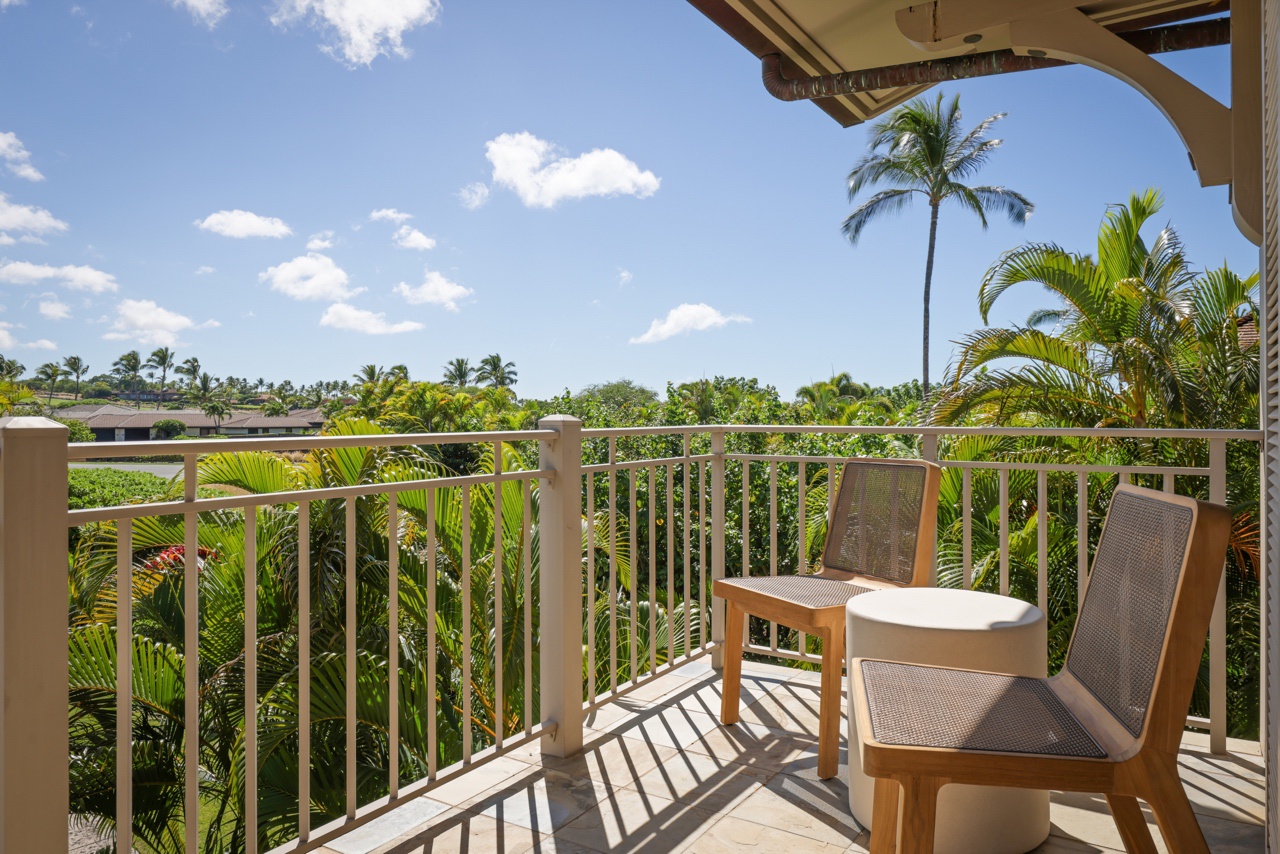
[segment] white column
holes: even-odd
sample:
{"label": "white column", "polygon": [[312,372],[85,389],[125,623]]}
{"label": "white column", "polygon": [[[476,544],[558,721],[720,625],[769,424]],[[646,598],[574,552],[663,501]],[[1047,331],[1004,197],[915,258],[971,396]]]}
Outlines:
{"label": "white column", "polygon": [[556,721],[557,731],[542,740],[542,753],[564,757],[581,751],[583,735],[583,608],[581,422],[572,416],[554,415],[540,420],[539,428],[557,431],[558,437],[541,442],[539,466],[544,471],[554,471],[554,476],[541,482],[539,507],[540,559],[540,675],[541,719]]}
{"label": "white column", "polygon": [[69,799],[67,706],[68,702],[67,604],[67,427],[45,418],[0,418],[0,612],[3,616],[3,630],[0,634],[0,678],[4,693],[0,716],[0,852],[66,852]]}

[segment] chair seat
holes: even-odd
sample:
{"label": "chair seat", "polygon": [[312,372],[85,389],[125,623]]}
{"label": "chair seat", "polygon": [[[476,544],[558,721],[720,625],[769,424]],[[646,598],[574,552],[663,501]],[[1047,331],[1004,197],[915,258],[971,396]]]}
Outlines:
{"label": "chair seat", "polygon": [[862,661],[862,672],[874,741],[887,745],[1017,753],[1078,758],[1105,758],[1107,754],[1044,681],[1039,679],[871,660]]}
{"label": "chair seat", "polygon": [[761,596],[814,610],[845,606],[851,598],[864,593],[873,592],[872,588],[864,587],[845,581],[814,576],[781,575],[720,579],[716,581],[716,594],[727,599],[735,598],[732,593],[739,591],[752,596]]}

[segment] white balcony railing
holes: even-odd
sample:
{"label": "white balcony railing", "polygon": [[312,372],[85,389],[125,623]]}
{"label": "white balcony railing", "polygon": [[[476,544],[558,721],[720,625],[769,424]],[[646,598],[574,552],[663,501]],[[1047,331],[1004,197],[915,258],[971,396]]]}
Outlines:
{"label": "white balcony railing", "polygon": [[[65,445],[65,428],[39,418],[0,422],[0,563],[4,616],[1,802],[5,813],[4,848],[15,851],[54,851],[66,844],[67,757],[67,529],[102,522],[116,527],[116,590],[132,590],[140,559],[131,535],[139,520],[181,516],[184,614],[200,614],[200,530],[215,513],[242,519],[245,577],[259,578],[258,525],[263,508],[290,508],[298,569],[297,625],[311,627],[312,511],[318,501],[342,507],[344,638],[345,814],[312,828],[311,631],[298,631],[298,815],[296,837],[275,850],[310,850],[467,771],[536,738],[547,752],[570,755],[581,747],[584,713],[708,653],[717,664],[723,612],[709,594],[712,579],[728,573],[776,574],[811,570],[846,449],[815,446],[812,433],[837,446],[857,440],[936,460],[944,467],[942,580],[967,587],[980,577],[1004,594],[1034,574],[1034,597],[1042,608],[1070,614],[1074,605],[1050,576],[1050,508],[1076,524],[1076,596],[1084,595],[1094,504],[1116,476],[1226,501],[1228,442],[1258,443],[1257,431],[1166,431],[875,427],[713,426],[582,430],[577,420],[553,415],[531,431],[461,434],[274,437],[264,439]],[[386,644],[387,761],[385,795],[359,802],[357,601],[362,597],[358,528],[373,525],[386,537],[386,636],[400,638],[402,563],[424,566],[427,615],[436,615],[440,513],[447,512],[463,540],[456,551],[462,656],[455,675],[461,750],[442,768],[440,758],[436,620],[427,619],[425,709],[409,709],[401,691],[400,643]],[[198,458],[208,453],[366,448],[441,448],[449,444],[484,448],[494,461],[490,471],[462,476],[428,476],[256,494],[198,498]],[[182,500],[67,512],[67,461],[164,454],[184,459]],[[939,449],[971,437],[1091,440],[1118,439],[1206,448],[1203,465],[1079,464],[1055,461],[1049,453],[1007,461],[939,457]],[[258,584],[244,584],[243,747],[246,768],[259,768]],[[1187,723],[1209,730],[1214,751],[1226,750],[1226,620],[1224,580],[1210,630],[1210,715]],[[133,715],[115,716],[117,850],[131,850]],[[818,665],[807,640],[780,626],[759,624],[750,638],[749,652]],[[116,708],[132,709],[132,607],[117,607]],[[428,761],[420,779],[407,783],[401,765],[402,717],[426,715]],[[199,619],[184,621],[184,718],[200,721]],[[200,815],[201,742],[185,739],[182,793],[186,816]],[[1011,531],[1011,484],[1026,484],[1035,481],[1032,525]],[[242,808],[246,828],[259,828],[257,775],[245,774]],[[482,610],[473,609],[473,571],[493,579]],[[1014,545],[1021,549],[1034,526],[1035,557],[1014,573]],[[477,528],[472,518],[474,501],[491,502],[494,523]],[[975,492],[994,496],[994,515],[975,519]],[[184,826],[186,851],[200,849],[198,821]],[[521,686],[519,708],[507,709],[506,682]],[[517,650],[522,672],[504,673],[507,649]],[[506,620],[505,590],[520,599],[517,615]],[[480,697],[473,667],[492,675]],[[493,660],[472,661],[478,638]],[[248,833],[245,851],[259,851],[259,833]],[[476,530],[493,541],[472,543]]]}

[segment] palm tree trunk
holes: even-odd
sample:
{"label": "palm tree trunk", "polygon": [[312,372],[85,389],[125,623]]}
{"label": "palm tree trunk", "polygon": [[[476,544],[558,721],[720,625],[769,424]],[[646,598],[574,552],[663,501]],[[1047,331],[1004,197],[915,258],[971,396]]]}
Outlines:
{"label": "palm tree trunk", "polygon": [[933,271],[939,208],[937,202],[931,202],[931,214],[923,297],[923,346],[922,387],[923,397],[927,400],[929,393],[929,354],[931,282]]}

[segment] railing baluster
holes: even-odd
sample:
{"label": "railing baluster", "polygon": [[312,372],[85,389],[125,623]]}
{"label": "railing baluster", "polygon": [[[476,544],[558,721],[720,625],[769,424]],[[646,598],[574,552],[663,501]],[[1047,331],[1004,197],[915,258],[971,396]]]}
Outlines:
{"label": "railing baluster", "polygon": [[683,495],[681,504],[682,518],[682,546],[684,578],[683,596],[684,608],[684,649],[687,657],[692,651],[692,622],[690,618],[689,607],[691,600],[691,566],[690,543],[690,514],[689,509],[691,478],[689,458],[691,454],[691,434],[685,434],[683,438],[683,448],[685,460],[682,464]]}
{"label": "railing baluster", "polygon": [[427,639],[428,653],[426,658],[427,674],[428,780],[435,780],[438,769],[438,755],[439,751],[437,701],[438,688],[436,667],[437,651],[437,552],[438,540],[436,520],[438,489],[429,487],[426,491],[427,543],[427,596],[428,602]]}
{"label": "railing baluster", "polygon": [[1172,473],[1164,473],[1161,478],[1163,491],[1168,494],[1174,494],[1176,491],[1176,476]]}
{"label": "railing baluster", "polygon": [[972,536],[972,470],[965,466],[962,470],[962,561],[963,589],[972,589],[973,583]]}
{"label": "railing baluster", "polygon": [[[196,852],[198,843],[200,739],[199,732],[199,619],[186,619],[184,625],[184,832],[187,851]],[[184,513],[184,614],[199,615],[199,569],[198,512]],[[184,495],[187,502],[196,500],[197,478],[191,473],[195,465],[187,464],[184,473]]]}
{"label": "railing baluster", "polygon": [[133,850],[132,817],[133,786],[132,729],[132,520],[121,520],[117,525],[116,583],[117,587],[116,652],[117,657],[116,670],[117,687],[116,696],[116,851],[129,852]]}
{"label": "railing baluster", "polygon": [[[798,463],[798,491],[797,570],[798,574],[805,575],[809,574],[809,567],[807,555],[807,523],[806,519],[807,509],[807,485],[806,464],[803,460]],[[803,632],[799,632],[797,638],[798,643],[797,652],[802,655],[805,653],[805,636]]]}
{"label": "railing baluster", "polygon": [[999,549],[1000,595],[1008,595],[1010,586],[1009,567],[1009,469],[1001,468],[998,475],[999,481]]}
{"label": "railing baluster", "polygon": [[393,492],[388,495],[388,681],[389,761],[388,773],[390,798],[397,798],[399,793],[399,760],[400,738],[399,687],[399,610],[398,606],[399,588],[399,524],[398,493]]}
{"label": "railing baluster", "polygon": [[494,445],[493,521],[494,555],[493,561],[494,617],[493,635],[494,639],[494,724],[495,746],[501,749],[504,739],[505,715],[503,681],[504,649],[503,626],[503,546],[502,483],[501,479],[502,467],[501,442]]}
{"label": "railing baluster", "polygon": [[618,584],[617,549],[618,544],[617,521],[618,514],[617,501],[616,438],[611,436],[609,440],[608,462],[610,466],[608,488],[610,541],[609,546],[609,639],[610,691],[618,691],[618,628],[617,624]]}
{"label": "railing baluster", "polygon": [[630,660],[629,682],[634,683],[638,680],[638,581],[640,568],[637,544],[637,485],[638,469],[633,468],[628,470],[628,486],[629,504],[628,513],[630,569],[629,600],[629,638]]}
{"label": "railing baluster", "polygon": [[[725,457],[726,447],[726,436],[724,430],[712,430],[711,435],[711,479],[715,483],[709,486],[711,505],[711,566],[712,580],[725,577],[726,571],[725,560],[727,480],[726,476],[727,466]],[[712,652],[712,665],[716,670],[723,667],[724,615],[725,611],[724,602],[713,598],[711,623],[712,641],[716,645]]]}
{"label": "railing baluster", "polygon": [[[742,537],[741,577],[746,578],[751,576],[750,537],[750,461],[744,460],[742,464],[742,507],[741,511]],[[751,619],[749,615],[742,622],[742,642],[744,646],[749,645]]]}
{"label": "railing baluster", "polygon": [[[770,550],[770,576],[776,577],[778,572],[777,499],[778,473],[778,464],[775,460],[769,467],[769,528]],[[777,651],[778,636],[776,622],[770,621],[769,626],[769,640],[771,650]]]}
{"label": "railing baluster", "polygon": [[[674,545],[674,466],[669,463],[666,467],[666,536],[667,574],[667,612],[668,668],[675,664],[675,636],[676,628],[674,623],[676,611]],[[686,656],[688,651],[686,645],[685,650]]]}
{"label": "railing baluster", "polygon": [[257,555],[257,506],[249,506],[244,511],[244,595],[245,606],[244,637],[245,650],[244,699],[244,756],[245,774],[244,807],[246,835],[245,842],[245,854],[255,854],[258,850],[258,761],[257,738],[257,592],[258,578]]}
{"label": "railing baluster", "polygon": [[[524,709],[525,735],[531,734],[533,729],[532,690],[533,674],[532,616],[531,533],[532,518],[531,507],[532,481],[525,480],[522,484],[523,501],[522,514],[522,552],[524,596],[524,644],[523,648],[524,678]],[[592,622],[591,650],[594,654],[594,622]],[[592,669],[591,689],[594,698],[594,669]],[[589,530],[594,538],[594,525],[590,525]],[[594,574],[590,590],[594,593]],[[589,493],[594,504],[593,491]]]}
{"label": "railing baluster", "polygon": [[1044,613],[1048,612],[1048,561],[1047,557],[1048,515],[1047,471],[1041,470],[1037,472],[1037,596],[1038,606]]}
{"label": "railing baluster", "polygon": [[311,620],[310,501],[301,501],[297,503],[298,523],[298,653],[299,739],[298,774],[299,799],[298,820],[299,840],[305,842],[310,837],[311,803],[310,793],[311,775],[311,681],[310,626]]}
{"label": "railing baluster", "polygon": [[1089,562],[1089,508],[1088,497],[1089,481],[1087,472],[1078,472],[1077,477],[1077,584],[1078,606],[1082,608],[1088,584]]}
{"label": "railing baluster", "polygon": [[656,594],[656,569],[657,549],[656,526],[657,508],[656,473],[654,465],[648,468],[648,493],[647,498],[649,575],[648,579],[649,597],[649,638],[648,642],[650,654],[649,675],[653,676],[657,669]]}
{"label": "railing baluster", "polygon": [[346,778],[345,783],[346,815],[349,820],[355,818],[357,807],[357,626],[357,499],[353,497],[345,501],[345,603],[346,613],[345,636],[345,680]]}
{"label": "railing baluster", "polygon": [[[587,608],[586,607],[588,695],[590,703],[596,702],[596,640],[595,597],[596,592],[595,575],[595,512],[594,473],[588,472],[586,476],[587,526],[587,561],[586,584]],[[529,633],[527,630],[525,641],[525,661],[530,661]],[[527,699],[531,694],[529,680],[526,676],[525,693]],[[526,726],[529,726],[529,715],[526,709]],[[526,588],[526,614],[529,593]],[[527,513],[524,525],[528,525]]]}
{"label": "railing baluster", "polygon": [[699,465],[699,484],[698,488],[700,505],[699,518],[699,537],[700,559],[698,576],[701,634],[700,638],[702,647],[707,647],[711,639],[709,635],[710,612],[707,607],[707,577],[709,558],[708,544],[710,533],[709,527],[710,473],[708,462],[704,461]]}
{"label": "railing baluster", "polygon": [[[1224,569],[1219,579],[1219,583],[1211,618],[1209,635],[1210,683],[1210,748],[1212,753],[1222,755],[1227,753],[1227,676],[1226,573]],[[1227,461],[1225,440],[1215,438],[1209,442],[1210,501],[1222,505],[1227,504]]]}
{"label": "railing baluster", "polygon": [[461,487],[462,573],[462,690],[462,761],[469,764],[472,757],[472,658],[473,653],[472,632],[472,596],[471,592],[472,576],[471,485]]}

